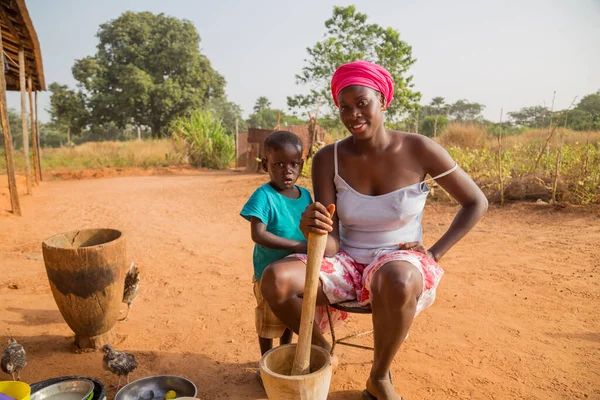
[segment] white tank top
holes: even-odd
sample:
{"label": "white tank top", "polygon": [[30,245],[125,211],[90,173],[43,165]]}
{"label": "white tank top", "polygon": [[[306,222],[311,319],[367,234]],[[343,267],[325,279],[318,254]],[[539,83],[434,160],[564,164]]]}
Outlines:
{"label": "white tank top", "polygon": [[397,250],[400,242],[422,241],[422,231],[421,220],[429,189],[426,182],[446,176],[457,169],[457,163],[449,170],[435,177],[382,195],[372,196],[361,194],[351,187],[338,173],[337,141],[334,145],[335,184],[337,195],[337,211],[339,220],[340,242],[340,248],[347,253],[358,263],[369,264],[378,256]]}

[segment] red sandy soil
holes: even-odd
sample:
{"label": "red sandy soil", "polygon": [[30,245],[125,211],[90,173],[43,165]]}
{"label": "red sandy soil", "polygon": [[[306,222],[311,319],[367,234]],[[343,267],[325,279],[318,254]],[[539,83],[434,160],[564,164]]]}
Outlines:
{"label": "red sandy soil", "polygon": [[[91,227],[112,227],[126,233],[128,259],[135,261],[143,274],[140,291],[129,320],[115,327],[119,342],[116,347],[136,354],[139,364],[132,379],[161,374],[183,375],[197,384],[200,399],[262,399],[266,397],[255,378],[259,352],[254,327],[254,300],[252,292],[252,245],[248,225],[238,214],[244,201],[267,176],[170,168],[143,171],[122,171],[110,170],[47,174],[47,180],[33,190],[33,196],[21,195],[22,218],[11,215],[5,176],[0,178],[0,344],[13,335],[27,349],[28,363],[21,376],[28,383],[63,375],[86,375],[100,378],[106,385],[116,382],[102,367],[101,353],[75,354],[72,349],[73,336],[56,307],[47,280],[41,254],[41,241],[54,234]],[[557,210],[546,205],[514,204],[502,208],[492,207],[482,222],[441,261],[446,273],[439,288],[437,302],[416,319],[408,340],[395,359],[392,370],[396,388],[407,399],[600,399],[600,214],[575,208]],[[329,399],[359,399],[369,371],[372,354],[364,350],[339,346],[340,367],[333,378]],[[434,202],[426,207],[424,221],[426,243],[432,243],[450,223],[457,207]],[[341,336],[372,327],[369,316],[354,316],[336,332]],[[51,180],[52,176],[67,178],[102,178],[77,180]],[[358,341],[369,345],[373,338],[367,335]],[[19,177],[20,192],[25,191]]]}

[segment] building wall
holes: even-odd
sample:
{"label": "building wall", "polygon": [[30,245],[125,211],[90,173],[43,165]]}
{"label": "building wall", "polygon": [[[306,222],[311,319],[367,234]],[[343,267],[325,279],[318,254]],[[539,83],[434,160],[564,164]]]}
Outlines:
{"label": "building wall", "polygon": [[[267,136],[276,131],[273,129],[258,129],[250,128],[248,132],[238,133],[238,158],[237,167],[242,168],[246,166],[247,154],[249,147],[248,143],[257,143],[259,146],[259,156],[261,159],[264,155],[264,142]],[[306,158],[309,149],[310,137],[309,125],[292,125],[282,127],[278,130],[284,130],[289,131],[297,135],[301,140],[303,144],[303,158]],[[323,141],[325,132],[323,128],[319,126],[319,130],[317,136],[317,141]]]}

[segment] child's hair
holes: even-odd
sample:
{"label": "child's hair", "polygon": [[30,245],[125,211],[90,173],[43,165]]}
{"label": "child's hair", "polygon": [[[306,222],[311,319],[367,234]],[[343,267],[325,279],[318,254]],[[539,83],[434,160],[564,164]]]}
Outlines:
{"label": "child's hair", "polygon": [[289,144],[297,147],[301,155],[303,151],[303,145],[301,140],[298,136],[291,132],[282,130],[280,131],[276,131],[272,133],[265,139],[264,146],[265,154],[270,150],[280,149],[287,144]]}

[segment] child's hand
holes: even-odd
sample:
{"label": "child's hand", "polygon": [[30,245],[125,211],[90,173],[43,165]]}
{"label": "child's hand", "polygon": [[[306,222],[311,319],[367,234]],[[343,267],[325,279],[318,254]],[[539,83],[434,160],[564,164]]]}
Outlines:
{"label": "child's hand", "polygon": [[308,206],[302,214],[302,217],[300,223],[300,229],[306,238],[308,237],[308,233],[327,234],[333,230],[333,214],[335,211],[335,205],[332,204],[327,207],[317,201]]}
{"label": "child's hand", "polygon": [[399,249],[402,250],[406,250],[419,252],[427,255],[433,259],[435,260],[435,258],[431,252],[426,249],[422,243],[418,241],[413,242],[399,243]]}

